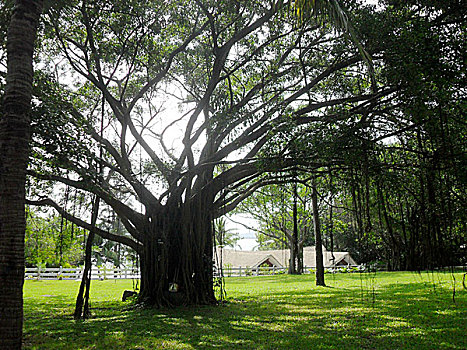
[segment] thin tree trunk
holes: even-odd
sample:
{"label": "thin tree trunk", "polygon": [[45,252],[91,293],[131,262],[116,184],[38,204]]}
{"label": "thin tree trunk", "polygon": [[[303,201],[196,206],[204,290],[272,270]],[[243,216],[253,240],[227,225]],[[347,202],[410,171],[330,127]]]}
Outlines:
{"label": "thin tree trunk", "polygon": [[24,240],[26,220],[25,213],[25,188],[26,170],[28,162],[30,133],[30,107],[32,92],[33,69],[32,62],[35,38],[39,19],[42,8],[42,1],[35,1],[17,0],[14,7],[7,35],[7,71],[5,92],[0,121],[0,349],[21,349],[22,340],[23,306],[22,289],[24,281]]}
{"label": "thin tree trunk", "polygon": [[317,196],[316,181],[313,177],[312,188],[312,203],[313,221],[315,237],[315,245],[316,267],[316,286],[325,286],[324,273],[323,255],[322,246],[322,240],[320,228],[320,221],[319,217]]}
{"label": "thin tree trunk", "polygon": [[91,229],[89,233],[88,238],[86,242],[85,255],[85,265],[79,290],[76,301],[74,316],[75,319],[85,319],[90,316],[89,303],[89,297],[92,268],[92,245],[94,240],[95,234],[94,228],[96,224],[98,215],[100,200],[97,196],[93,202],[91,218]]}
{"label": "thin tree trunk", "polygon": [[388,260],[391,264],[389,270],[400,270],[401,268],[400,258],[401,252],[400,245],[398,241],[395,236],[390,215],[388,212],[388,207],[381,185],[378,181],[376,185],[377,187],[377,194],[379,198],[379,204],[381,208],[385,223],[386,228],[389,235],[390,241],[391,258]]}
{"label": "thin tree trunk", "polygon": [[330,244],[331,258],[333,266],[334,268],[335,266],[334,245],[334,241],[333,228],[334,227],[333,222],[333,208],[334,200],[333,202],[333,197],[332,195],[330,202],[330,204],[329,209],[330,207],[329,216],[329,228]]}
{"label": "thin tree trunk", "polygon": [[293,232],[292,239],[291,243],[292,243],[290,259],[289,270],[289,274],[300,274],[301,272],[299,266],[300,266],[299,259],[299,255],[298,224],[298,210],[297,199],[298,195],[297,190],[297,184],[298,183],[294,182],[293,187]]}

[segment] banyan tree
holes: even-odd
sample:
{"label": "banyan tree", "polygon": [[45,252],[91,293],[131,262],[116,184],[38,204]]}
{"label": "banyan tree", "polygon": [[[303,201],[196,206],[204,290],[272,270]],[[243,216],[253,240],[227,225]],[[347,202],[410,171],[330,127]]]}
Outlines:
{"label": "banyan tree", "polygon": [[[360,53],[347,38],[311,17],[298,25],[283,1],[101,1],[79,1],[49,10],[44,16],[43,44],[38,55],[40,73],[37,78],[34,120],[34,143],[29,175],[35,182],[67,185],[83,194],[92,194],[117,215],[127,231],[125,235],[109,232],[97,223],[96,234],[132,247],[139,255],[141,267],[141,300],[155,305],[215,303],[216,299],[213,290],[213,220],[230,211],[258,188],[278,180],[277,173],[306,162],[307,167],[320,166],[309,153],[306,159],[300,159],[290,146],[297,131],[317,125],[345,125],[349,128],[369,122],[372,108],[386,98],[388,92],[383,89],[376,92],[371,89],[366,66]],[[54,194],[47,195],[43,187],[35,186],[28,201],[30,205],[52,206],[74,224],[90,229],[90,215],[84,211],[73,212],[61,205]],[[365,83],[353,85],[356,79]]]}

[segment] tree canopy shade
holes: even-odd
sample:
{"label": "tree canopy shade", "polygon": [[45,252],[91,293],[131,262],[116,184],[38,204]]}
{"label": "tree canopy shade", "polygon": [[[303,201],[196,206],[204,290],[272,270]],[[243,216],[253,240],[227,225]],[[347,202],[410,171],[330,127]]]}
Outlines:
{"label": "tree canopy shade", "polygon": [[[368,160],[370,164],[367,174],[371,177],[370,186],[361,193],[368,192],[367,198],[376,197],[366,203],[369,209],[379,209],[379,222],[385,226],[381,233],[387,255],[388,267],[398,269],[420,269],[459,263],[460,248],[465,240],[465,201],[460,200],[466,190],[465,172],[461,175],[457,169],[466,169],[465,81],[465,8],[460,1],[433,2],[427,1],[387,1],[390,5],[385,13],[377,13],[366,25],[369,29],[384,18],[391,18],[392,25],[383,26],[368,39],[375,46],[385,46],[383,76],[388,83],[400,87],[389,113],[393,116],[384,127],[386,135],[392,136],[393,140],[375,148]],[[376,225],[366,220],[367,213],[361,219],[362,227]],[[358,177],[352,186],[357,189]]]}
{"label": "tree canopy shade", "polygon": [[[440,2],[418,1],[405,2],[387,1],[387,8],[368,14],[358,12],[356,22],[368,45],[368,49],[378,59],[379,82],[397,87],[396,96],[389,104],[377,107],[366,121],[367,125],[354,132],[343,128],[315,127],[303,134],[301,144],[306,145],[300,149],[312,150],[304,155],[331,160],[342,159],[341,166],[335,172],[340,200],[349,209],[346,221],[351,224],[353,238],[354,252],[359,262],[384,261],[389,269],[423,269],[465,263],[465,203],[462,199],[466,190],[465,172],[457,171],[466,167],[465,80],[465,10],[458,1]],[[374,115],[385,116],[375,120]]]}
{"label": "tree canopy shade", "polygon": [[[337,119],[332,122],[316,122],[286,136],[298,157],[317,160],[330,165],[319,169],[302,167],[306,171],[315,173],[329,184],[329,188],[318,189],[328,212],[321,214],[325,239],[333,240],[341,249],[351,251],[360,263],[384,262],[388,269],[423,269],[465,263],[466,219],[465,200],[466,186],[465,169],[467,165],[465,109],[465,19],[466,11],[459,1],[436,2],[424,1],[383,1],[380,8],[350,12],[357,29],[374,58],[379,84],[394,87],[394,98],[387,104],[380,104],[366,117],[361,119],[359,127]],[[251,207],[271,207],[273,200],[265,204],[251,199]],[[334,232],[333,238],[329,237],[328,232]]]}
{"label": "tree canopy shade", "polygon": [[[96,195],[119,216],[129,235],[125,237],[97,228],[98,235],[131,246],[140,256],[142,276],[140,299],[156,305],[180,303],[214,303],[212,273],[213,219],[233,209],[259,187],[275,181],[274,172],[296,166],[297,160],[292,156],[288,139],[293,131],[314,122],[327,123],[337,119],[353,124],[390,94],[391,90],[371,91],[360,56],[345,38],[334,33],[329,27],[310,20],[299,27],[295,26],[283,2],[247,2],[173,1],[168,3],[127,1],[97,1],[78,3],[48,12],[42,57],[48,64],[41,81],[40,103],[36,105],[34,160],[29,172],[36,179],[61,183]],[[78,217],[66,212],[52,199],[39,194],[28,203],[53,206],[70,221],[87,228],[86,217]],[[164,113],[164,101],[178,102],[178,108],[168,107]],[[356,88],[349,82],[358,80],[362,83]],[[74,84],[61,85],[65,77]],[[101,118],[103,122],[103,133],[98,132]],[[100,157],[98,150],[101,146],[104,151]]]}
{"label": "tree canopy shade", "polygon": [[25,220],[25,184],[29,150],[30,130],[30,118],[33,71],[32,63],[34,44],[38,22],[42,9],[42,1],[23,1],[19,0],[15,3],[9,23],[6,46],[7,54],[7,69],[5,89],[1,105],[0,126],[0,334],[0,349],[21,349],[22,341],[23,307],[22,289],[24,280],[24,252]]}

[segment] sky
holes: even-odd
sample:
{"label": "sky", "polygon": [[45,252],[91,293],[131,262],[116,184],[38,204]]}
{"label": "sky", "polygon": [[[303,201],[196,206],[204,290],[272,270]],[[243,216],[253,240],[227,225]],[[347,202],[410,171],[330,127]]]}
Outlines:
{"label": "sky", "polygon": [[255,238],[241,238],[237,243],[239,247],[235,248],[238,250],[247,251],[257,250],[258,244],[258,243]]}
{"label": "sky", "polygon": [[258,222],[246,214],[233,214],[233,215],[228,216],[226,220],[226,227],[234,232],[238,233],[241,238],[237,243],[238,246],[234,249],[246,251],[257,250],[258,244],[256,240],[255,232],[244,227],[240,222],[250,227],[258,227]]}

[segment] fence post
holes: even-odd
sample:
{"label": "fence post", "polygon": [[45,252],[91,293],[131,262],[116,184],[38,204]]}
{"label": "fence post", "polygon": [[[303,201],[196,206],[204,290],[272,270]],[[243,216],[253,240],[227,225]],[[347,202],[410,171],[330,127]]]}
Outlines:
{"label": "fence post", "polygon": [[242,273],[242,268],[243,267],[239,266],[239,277],[241,277]]}

